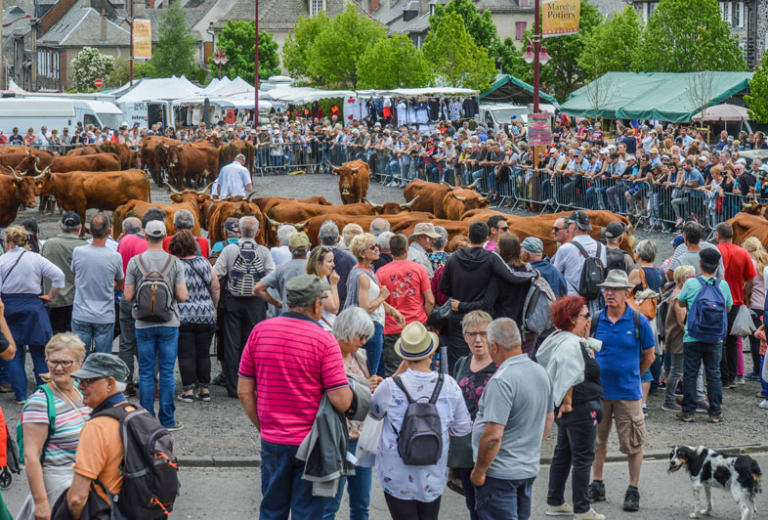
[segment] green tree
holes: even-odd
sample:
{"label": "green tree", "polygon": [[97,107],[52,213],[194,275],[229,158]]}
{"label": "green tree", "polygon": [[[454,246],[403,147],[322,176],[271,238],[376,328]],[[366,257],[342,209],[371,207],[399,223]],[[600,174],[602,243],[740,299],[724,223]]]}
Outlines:
{"label": "green tree", "polygon": [[294,26],[293,34],[288,36],[283,46],[283,63],[290,76],[298,80],[313,83],[319,83],[321,78],[313,77],[310,71],[310,52],[317,37],[323,29],[329,26],[331,20],[322,12],[315,16],[301,17]]}
{"label": "green tree", "polygon": [[149,72],[155,77],[168,77],[172,75],[180,76],[184,75],[189,76],[194,69],[194,56],[196,49],[196,40],[193,36],[186,22],[180,2],[172,2],[169,6],[159,24],[159,39],[153,50],[153,56],[149,61],[151,65]]}
{"label": "green tree", "polygon": [[386,29],[378,23],[360,13],[352,3],[348,3],[344,11],[333,18],[321,31],[315,39],[310,49],[308,67],[311,76],[316,78],[321,85],[333,87],[350,87],[355,88],[357,84],[357,67],[358,61],[368,46],[375,45],[377,41],[385,37]]}
{"label": "green tree", "polygon": [[471,36],[477,45],[484,48],[493,55],[498,45],[500,45],[496,26],[492,19],[491,12],[487,10],[479,13],[473,0],[451,0],[448,4],[444,5],[436,4],[434,10],[434,14],[429,17],[430,31],[435,31],[446,15],[454,13],[460,15],[464,23],[466,30]]}
{"label": "green tree", "polygon": [[[105,87],[110,88],[116,88],[121,86],[128,82],[130,78],[130,64],[128,59],[119,59],[114,61],[112,69],[105,79]],[[134,61],[134,67],[133,76],[134,80],[146,77],[156,77],[151,68],[151,61],[144,62]]]}
{"label": "green tree", "polygon": [[532,65],[525,62],[523,58],[523,54],[516,46],[514,42],[511,38],[507,38],[495,48],[496,64],[502,73],[509,74],[529,83],[533,82],[533,70]]}
{"label": "green tree", "polygon": [[578,64],[585,72],[587,79],[591,81],[610,71],[628,72],[633,70],[633,66],[637,44],[641,37],[641,27],[639,17],[633,6],[627,5],[623,11],[614,15],[613,17],[594,27],[592,31],[583,38],[583,51],[578,59]]}
{"label": "green tree", "polygon": [[113,66],[113,58],[102,54],[97,49],[90,47],[84,47],[74,59],[72,64],[75,87],[79,92],[86,92],[94,90],[94,81],[98,78],[105,79],[111,73]]}
{"label": "green tree", "polygon": [[743,97],[747,105],[750,119],[760,124],[768,124],[768,53],[764,53],[761,63],[755,71],[752,79],[749,85],[750,94]]}
{"label": "green tree", "polygon": [[422,51],[415,47],[411,39],[406,34],[398,34],[391,37],[383,38],[367,48],[357,63],[357,87],[362,88],[385,89],[401,88],[405,87],[418,88],[428,86],[433,76],[430,64],[424,57]]}
{"label": "green tree", "polygon": [[718,0],[661,0],[646,25],[637,53],[635,69],[639,71],[658,72],[737,71],[742,71],[747,69],[743,54],[738,45],[736,36],[732,34],[728,25],[722,18]]}
{"label": "green tree", "polygon": [[602,16],[596,8],[587,0],[581,0],[579,33],[571,35],[554,37],[545,39],[547,52],[551,56],[551,60],[542,68],[540,77],[545,90],[551,93],[561,102],[565,101],[570,93],[582,84],[589,78],[589,74],[578,64],[578,60],[584,50],[585,38],[589,36],[594,28],[602,22]]}
{"label": "green tree", "polygon": [[[242,20],[229,20],[218,35],[217,50],[223,51],[228,59],[227,64],[222,66],[222,72],[231,79],[238,77],[248,80],[254,77],[255,23],[252,19],[249,23]],[[280,73],[279,65],[278,46],[270,33],[259,31],[259,78],[264,79]],[[213,62],[213,56],[209,60],[209,71],[213,77],[218,77],[219,66]]]}
{"label": "green tree", "polygon": [[493,59],[489,57],[486,49],[478,46],[467,31],[460,15],[456,13],[451,13],[444,16],[437,27],[429,32],[423,46],[423,52],[425,57],[434,67],[439,77],[455,87],[473,88],[479,90],[486,90],[491,84],[496,73]]}

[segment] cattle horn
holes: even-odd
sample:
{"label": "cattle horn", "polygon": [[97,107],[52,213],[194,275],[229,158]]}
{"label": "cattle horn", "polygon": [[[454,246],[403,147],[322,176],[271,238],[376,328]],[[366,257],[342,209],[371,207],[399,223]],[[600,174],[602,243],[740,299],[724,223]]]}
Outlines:
{"label": "cattle horn", "polygon": [[411,208],[414,203],[420,196],[421,195],[418,195],[415,197],[410,201],[406,203],[402,203],[400,204],[401,208]]}
{"label": "cattle horn", "polygon": [[22,178],[12,166],[7,166],[7,168],[11,171],[14,178],[14,179],[18,180],[22,180]]}
{"label": "cattle horn", "polygon": [[340,167],[334,165],[328,160],[327,159],[327,164],[334,170],[336,170],[340,168]]}
{"label": "cattle horn", "polygon": [[479,200],[482,202],[485,202],[489,200],[488,197],[483,196],[482,198],[481,196]]}
{"label": "cattle horn", "polygon": [[468,189],[475,189],[480,180],[478,177],[472,184],[466,186],[465,188]]}
{"label": "cattle horn", "polygon": [[173,194],[181,194],[181,192],[177,190],[167,182],[162,183],[169,188]]}
{"label": "cattle horn", "polygon": [[296,231],[300,231],[302,230],[307,226],[307,222],[303,222],[305,223],[297,223],[291,224],[298,230]]}
{"label": "cattle horn", "polygon": [[460,201],[465,201],[466,199],[465,197],[454,194],[453,193],[453,197]]}
{"label": "cattle horn", "polygon": [[37,166],[37,161],[35,161],[34,166],[33,164],[34,169],[37,174],[41,174],[42,173]]}
{"label": "cattle horn", "polygon": [[245,198],[245,201],[249,203],[250,203],[250,199],[256,194],[256,191],[251,191],[250,194],[249,192]]}
{"label": "cattle horn", "polygon": [[265,215],[265,216],[267,220],[270,225],[276,227],[276,228],[284,224],[271,218],[267,215]]}
{"label": "cattle horn", "polygon": [[384,205],[376,204],[365,198],[364,197],[363,202],[364,202],[375,208],[380,208]]}
{"label": "cattle horn", "polygon": [[208,193],[214,183],[212,182],[210,182],[202,191],[198,192],[200,195]]}
{"label": "cattle horn", "polygon": [[742,207],[747,208],[747,207],[751,207],[753,206],[753,202],[748,202],[750,203],[744,202],[742,202]]}

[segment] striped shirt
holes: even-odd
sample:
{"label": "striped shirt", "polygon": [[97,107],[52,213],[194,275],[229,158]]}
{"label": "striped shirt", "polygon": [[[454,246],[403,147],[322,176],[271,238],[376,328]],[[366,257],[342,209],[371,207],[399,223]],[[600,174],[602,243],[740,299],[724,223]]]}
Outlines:
{"label": "striped shirt", "polygon": [[239,377],[256,380],[258,416],[261,426],[261,436],[265,441],[278,444],[298,446],[310,432],[323,392],[346,387],[348,382],[339,345],[333,336],[321,328],[315,321],[301,314],[287,312],[279,317],[263,321],[255,326],[244,348],[239,367]]}
{"label": "striped shirt", "polygon": [[[54,433],[45,449],[44,456],[44,466],[71,466],[74,462],[80,434],[82,429],[90,414],[91,409],[83,404],[81,399],[74,402],[77,408],[73,408],[55,392],[53,393],[56,415]],[[21,419],[22,423],[37,423],[48,424],[48,408],[46,396],[43,391],[38,390],[29,396],[23,408]]]}

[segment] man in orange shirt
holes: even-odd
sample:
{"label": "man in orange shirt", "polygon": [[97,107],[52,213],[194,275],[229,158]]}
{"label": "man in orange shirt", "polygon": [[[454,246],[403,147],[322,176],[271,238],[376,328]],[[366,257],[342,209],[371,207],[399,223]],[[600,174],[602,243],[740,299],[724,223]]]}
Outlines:
{"label": "man in orange shirt", "polygon": [[[94,480],[98,480],[113,494],[119,494],[122,484],[120,465],[124,456],[123,442],[120,436],[120,422],[105,416],[88,420],[81,431],[74,469],[74,477],[67,495],[67,504],[73,520],[79,520],[88,499],[90,488]],[[83,394],[83,403],[93,409],[93,414],[114,406],[130,405],[121,391],[125,390],[128,373],[128,369],[124,362],[114,355],[103,353],[92,353],[79,370],[70,375],[79,380],[79,388]],[[109,499],[98,484],[95,488],[98,494],[109,504]]]}

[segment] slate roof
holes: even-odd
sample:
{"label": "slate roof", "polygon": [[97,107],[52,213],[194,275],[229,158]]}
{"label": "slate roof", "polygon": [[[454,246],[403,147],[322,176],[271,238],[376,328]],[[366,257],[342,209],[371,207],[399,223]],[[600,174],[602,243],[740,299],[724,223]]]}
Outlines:
{"label": "slate roof", "polygon": [[[259,30],[291,30],[301,16],[309,16],[308,0],[259,0]],[[215,23],[216,26],[223,26],[229,19],[252,20],[255,14],[253,0],[234,0],[232,6],[224,17]],[[361,12],[367,15],[367,11],[360,6],[359,2],[352,0],[326,0],[326,14],[331,17],[343,11],[347,3],[351,3],[359,7]]]}
{"label": "slate roof", "polygon": [[82,0],[74,6],[38,40],[38,44],[44,44],[72,47],[95,46],[129,46],[129,31],[107,18],[106,39],[101,38],[101,14],[94,9],[82,7]]}
{"label": "slate roof", "polygon": [[[218,0],[196,0],[194,3],[190,2],[183,9],[185,20],[189,28],[193,28],[208,12]],[[151,20],[152,30],[152,42],[158,42],[160,33],[159,28],[161,21],[168,9],[147,9],[144,18]],[[206,39],[204,34],[200,34],[196,35],[204,40]],[[192,31],[194,35],[196,31]]]}

